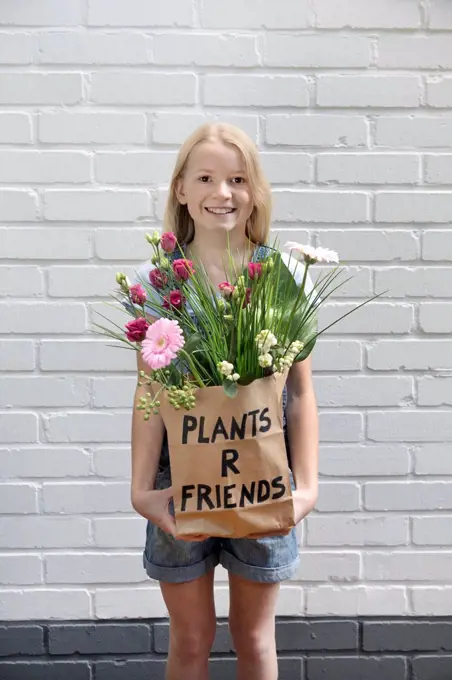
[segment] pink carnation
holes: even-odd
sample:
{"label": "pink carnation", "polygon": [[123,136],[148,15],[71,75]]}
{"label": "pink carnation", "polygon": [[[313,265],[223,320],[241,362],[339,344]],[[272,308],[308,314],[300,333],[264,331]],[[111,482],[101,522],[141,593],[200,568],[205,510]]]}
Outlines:
{"label": "pink carnation", "polygon": [[218,285],[218,287],[221,293],[224,298],[229,298],[232,294],[234,290],[235,287],[228,282],[223,282]]}
{"label": "pink carnation", "polygon": [[248,272],[249,278],[253,280],[255,279],[259,279],[262,273],[262,264],[260,263],[256,263],[250,262],[248,265]]}
{"label": "pink carnation", "polygon": [[136,304],[143,305],[146,300],[146,293],[143,287],[139,284],[133,284],[129,289],[130,296],[133,303]]}
{"label": "pink carnation", "polygon": [[182,331],[177,321],[161,318],[148,327],[145,339],[143,340],[141,352],[144,361],[153,370],[164,368],[170,364],[172,360],[177,357],[177,353],[184,345],[184,340]]}
{"label": "pink carnation", "polygon": [[144,317],[138,317],[125,324],[126,332],[126,336],[129,341],[134,342],[141,342],[145,338],[146,332],[149,327],[149,323],[147,321]]}
{"label": "pink carnation", "polygon": [[152,285],[157,289],[161,289],[167,285],[168,281],[168,277],[166,273],[157,268],[154,269],[149,272],[149,280]]}
{"label": "pink carnation", "polygon": [[172,232],[166,232],[161,235],[160,242],[161,248],[167,253],[172,253],[175,249],[177,242],[176,235]]}
{"label": "pink carnation", "polygon": [[181,280],[187,280],[195,271],[193,268],[193,262],[190,260],[181,258],[173,261],[173,271],[176,279]]}
{"label": "pink carnation", "polygon": [[180,310],[185,302],[186,300],[185,296],[178,290],[172,290],[168,296],[164,296],[163,301],[163,308],[168,309],[172,307]]}

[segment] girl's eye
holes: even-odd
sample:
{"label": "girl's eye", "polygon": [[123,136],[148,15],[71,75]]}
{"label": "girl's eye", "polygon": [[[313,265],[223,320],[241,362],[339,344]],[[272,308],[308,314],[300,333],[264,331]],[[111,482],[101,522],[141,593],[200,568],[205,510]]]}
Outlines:
{"label": "girl's eye", "polygon": [[[239,176],[237,177],[232,178],[231,182],[235,184],[240,184],[245,183],[245,178]],[[207,175],[203,175],[205,176],[201,176],[197,179],[201,182],[204,183],[208,182],[211,178]]]}

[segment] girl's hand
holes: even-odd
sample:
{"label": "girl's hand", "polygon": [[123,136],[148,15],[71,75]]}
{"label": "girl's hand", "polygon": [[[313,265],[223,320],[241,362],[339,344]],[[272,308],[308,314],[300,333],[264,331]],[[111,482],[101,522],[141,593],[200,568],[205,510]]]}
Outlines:
{"label": "girl's hand", "polygon": [[199,534],[191,534],[189,535],[178,536],[176,537],[178,540],[182,540],[186,542],[200,542],[208,539],[211,536]]}
{"label": "girl's hand", "polygon": [[176,523],[174,518],[169,511],[169,504],[173,496],[172,486],[162,490],[151,490],[139,492],[135,492],[133,496],[132,505],[137,512],[162,530],[179,540],[183,540],[188,542],[207,540],[208,536],[202,535],[187,535],[181,536],[177,535]]}
{"label": "girl's hand", "polygon": [[302,487],[292,491],[292,495],[294,507],[294,517],[296,525],[313,510],[317,501],[317,493],[308,488]]}
{"label": "girl's hand", "polygon": [[169,504],[173,494],[171,486],[169,488],[161,490],[151,490],[135,492],[132,498],[132,505],[136,512],[170,535],[176,537],[176,524],[174,519],[169,510]]}

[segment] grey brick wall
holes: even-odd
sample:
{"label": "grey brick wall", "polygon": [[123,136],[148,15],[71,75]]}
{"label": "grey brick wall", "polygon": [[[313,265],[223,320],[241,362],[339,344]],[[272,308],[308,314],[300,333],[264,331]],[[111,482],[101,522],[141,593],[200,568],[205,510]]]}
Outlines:
{"label": "grey brick wall", "polygon": [[[325,619],[278,620],[276,632],[280,680],[379,680],[383,677],[387,680],[448,680],[452,673],[452,619],[447,620],[409,619]],[[73,622],[0,623],[0,677],[4,680],[56,680],[64,677],[68,680],[163,680],[169,637],[168,624],[157,621],[137,621]],[[219,622],[210,664],[212,680],[231,680],[235,675],[235,657],[226,622]]]}
{"label": "grey brick wall", "polygon": [[[322,308],[321,328],[371,295],[389,289],[387,294],[325,333],[314,355],[315,382],[320,412],[320,496],[317,507],[300,529],[301,568],[294,581],[283,585],[277,613],[282,616],[446,616],[452,614],[452,392],[451,218],[452,214],[452,12],[450,0],[284,0],[276,6],[268,0],[216,2],[212,0],[128,0],[25,0],[0,4],[0,562],[0,619],[26,621],[166,617],[157,585],[149,583],[140,564],[145,522],[133,513],[129,498],[129,442],[134,373],[131,353],[109,348],[89,331],[97,310],[102,312],[118,268],[129,274],[148,255],[143,236],[161,223],[169,177],[179,143],[204,120],[228,120],[240,126],[257,142],[274,192],[274,234],[336,249],[353,279]],[[228,614],[226,574],[218,569],[216,597],[219,616]],[[311,660],[306,667],[310,680],[321,676],[323,661]],[[430,661],[416,660],[418,678],[428,677]],[[405,662],[396,655],[389,663],[403,670]],[[378,663],[368,676],[390,672]],[[80,679],[89,666],[81,661]]]}

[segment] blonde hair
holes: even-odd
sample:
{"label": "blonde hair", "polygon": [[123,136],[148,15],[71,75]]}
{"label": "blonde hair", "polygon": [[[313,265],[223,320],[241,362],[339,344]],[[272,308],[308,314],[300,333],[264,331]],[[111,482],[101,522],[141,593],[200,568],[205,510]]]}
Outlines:
{"label": "blonde hair", "polygon": [[163,220],[164,230],[174,232],[180,245],[188,244],[194,237],[194,223],[186,205],[182,205],[178,200],[176,192],[177,184],[184,174],[190,153],[196,145],[208,141],[219,141],[224,144],[234,146],[242,155],[251,192],[253,203],[253,210],[246,226],[246,234],[250,241],[257,244],[266,243],[269,235],[271,215],[271,188],[263,173],[257,149],[251,139],[241,129],[226,123],[206,123],[193,132],[186,140],[180,149],[172,176]]}

